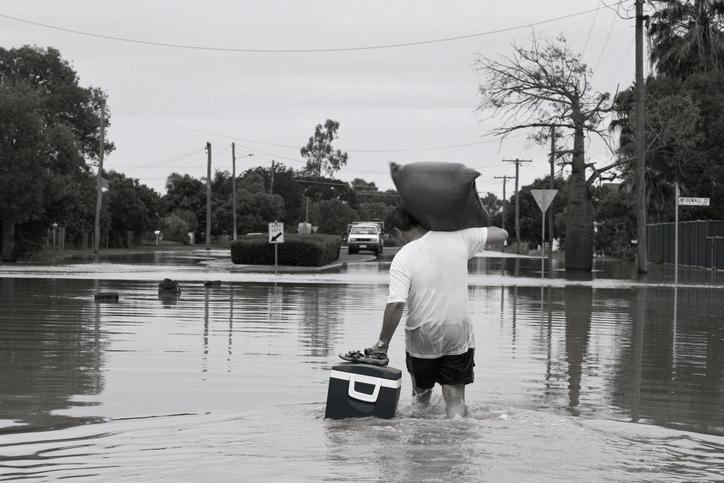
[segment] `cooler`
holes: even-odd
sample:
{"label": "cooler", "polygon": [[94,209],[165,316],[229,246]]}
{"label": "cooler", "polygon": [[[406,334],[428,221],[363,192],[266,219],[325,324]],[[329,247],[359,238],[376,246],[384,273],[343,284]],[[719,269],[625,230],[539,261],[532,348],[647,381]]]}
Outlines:
{"label": "cooler", "polygon": [[398,369],[387,366],[377,366],[368,364],[347,362],[333,366],[331,373],[328,392],[325,418],[338,419],[373,416],[384,419],[390,419],[395,417],[401,390],[401,382],[402,372]]}

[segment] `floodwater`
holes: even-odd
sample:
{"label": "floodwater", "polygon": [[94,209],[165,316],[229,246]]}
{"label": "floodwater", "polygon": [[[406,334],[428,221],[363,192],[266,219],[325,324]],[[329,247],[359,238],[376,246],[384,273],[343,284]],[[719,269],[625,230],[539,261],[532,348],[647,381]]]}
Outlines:
{"label": "floodwater", "polygon": [[[469,291],[476,332],[476,382],[467,388],[468,418],[446,419],[439,387],[430,407],[419,407],[412,399],[409,379],[405,373],[397,418],[387,420],[368,418],[332,421],[324,418],[329,375],[339,352],[363,348],[377,339],[386,297],[390,254],[379,261],[353,262],[331,272],[259,273],[230,270],[226,252],[188,252],[114,257],[45,265],[25,263],[0,265],[0,481],[52,481],[69,478],[82,481],[277,482],[298,481],[459,482],[679,482],[724,480],[724,284],[710,271],[681,269],[675,286],[672,266],[652,266],[648,275],[638,278],[633,264],[597,260],[592,274],[568,273],[554,262],[541,278],[540,259],[491,255],[472,259]],[[400,328],[392,342],[390,366],[404,369],[404,337]],[[180,281],[181,297],[157,295],[157,283],[166,277]],[[96,293],[117,292],[119,300],[95,300]],[[222,282],[206,288],[206,281]]]}

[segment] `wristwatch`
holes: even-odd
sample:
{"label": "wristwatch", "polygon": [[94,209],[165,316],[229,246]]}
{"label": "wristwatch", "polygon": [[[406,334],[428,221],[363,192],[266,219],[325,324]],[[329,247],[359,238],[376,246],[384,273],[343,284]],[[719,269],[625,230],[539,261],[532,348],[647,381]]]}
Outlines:
{"label": "wristwatch", "polygon": [[379,340],[376,345],[377,345],[378,349],[381,349],[385,347],[385,342],[381,340]]}

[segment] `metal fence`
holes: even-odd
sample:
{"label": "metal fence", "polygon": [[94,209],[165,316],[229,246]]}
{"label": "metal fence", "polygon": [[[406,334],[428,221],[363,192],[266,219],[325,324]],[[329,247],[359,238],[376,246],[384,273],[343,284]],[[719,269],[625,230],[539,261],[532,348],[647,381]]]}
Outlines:
{"label": "metal fence", "polygon": [[[719,270],[724,270],[724,221],[707,221],[695,221],[679,222],[678,243],[678,265]],[[647,226],[648,261],[670,264],[675,264],[675,223],[652,224]]]}

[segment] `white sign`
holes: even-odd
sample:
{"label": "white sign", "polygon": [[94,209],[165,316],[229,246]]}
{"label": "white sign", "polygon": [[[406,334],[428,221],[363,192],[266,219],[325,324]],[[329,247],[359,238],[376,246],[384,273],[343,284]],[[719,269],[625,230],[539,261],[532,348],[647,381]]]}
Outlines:
{"label": "white sign", "polygon": [[678,197],[678,204],[681,205],[707,206],[711,203],[709,198],[705,198],[683,197]]}
{"label": "white sign", "polygon": [[541,190],[530,190],[532,194],[539,206],[542,212],[546,212],[549,206],[553,200],[557,193],[557,190],[550,189],[546,190],[545,189]]}
{"label": "white sign", "polygon": [[268,223],[269,243],[275,244],[280,243],[284,243],[284,223],[279,222]]}

